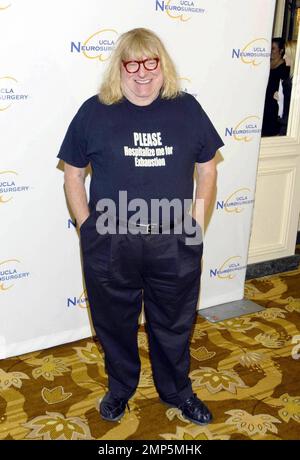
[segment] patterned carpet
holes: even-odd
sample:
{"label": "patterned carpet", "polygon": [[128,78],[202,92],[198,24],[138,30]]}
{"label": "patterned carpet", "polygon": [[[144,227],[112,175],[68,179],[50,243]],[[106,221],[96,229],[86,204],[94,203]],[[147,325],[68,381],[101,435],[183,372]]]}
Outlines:
{"label": "patterned carpet", "polygon": [[214,415],[214,422],[207,426],[194,425],[182,418],[178,409],[164,407],[159,401],[153,384],[149,359],[147,338],[142,325],[138,337],[142,367],[139,386],[122,420],[116,423],[100,420],[97,409],[97,402],[106,392],[106,380],[101,349],[95,339],[89,339],[0,361],[0,439],[48,439],[149,440],[264,439],[300,439],[300,345],[300,292],[300,267],[294,271],[247,281],[245,288],[245,297],[265,306],[266,310],[260,313],[237,318],[213,325],[198,316],[191,340],[192,359],[190,375],[196,394],[207,403]]}

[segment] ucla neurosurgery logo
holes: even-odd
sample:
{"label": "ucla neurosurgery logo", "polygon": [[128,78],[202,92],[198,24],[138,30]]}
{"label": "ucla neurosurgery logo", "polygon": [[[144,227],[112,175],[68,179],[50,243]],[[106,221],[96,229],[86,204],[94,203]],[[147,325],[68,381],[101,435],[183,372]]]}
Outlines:
{"label": "ucla neurosurgery logo", "polygon": [[245,64],[256,66],[260,65],[266,58],[270,58],[271,53],[270,52],[270,43],[268,39],[262,38],[256,38],[245,45],[242,49],[238,48],[234,48],[232,51],[232,59],[238,59]]}
{"label": "ucla neurosurgery logo", "polygon": [[76,41],[71,42],[71,53],[83,54],[86,58],[91,59],[97,59],[102,62],[107,60],[110,56],[115,47],[115,44],[118,37],[118,32],[113,29],[103,29],[94,33],[90,36],[83,42],[79,41],[75,42]]}
{"label": "ucla neurosurgery logo", "polygon": [[234,127],[226,127],[225,132],[225,137],[232,137],[235,141],[244,142],[250,142],[257,136],[261,134],[261,127],[260,118],[254,115],[250,115],[243,119]]}
{"label": "ucla neurosurgery logo", "polygon": [[29,272],[24,271],[20,269],[21,262],[16,259],[7,259],[9,260],[0,261],[0,294],[10,289],[14,286],[14,282],[18,281],[24,278],[28,278]]}
{"label": "ucla neurosurgery logo", "polygon": [[24,94],[18,91],[18,81],[14,77],[10,76],[2,76],[0,79],[0,111],[4,111],[10,108],[13,103],[23,101],[28,99],[28,94]]}
{"label": "ucla neurosurgery logo", "polygon": [[198,93],[197,92],[193,86],[192,81],[190,78],[186,77],[179,77],[179,82],[181,90],[188,93],[193,95],[196,99],[198,97]]}
{"label": "ucla neurosurgery logo", "polygon": [[155,10],[159,12],[163,12],[167,14],[169,18],[175,20],[179,20],[183,22],[187,21],[191,18],[193,14],[201,14],[205,13],[205,9],[199,6],[199,0],[189,1],[191,0],[155,0]]}
{"label": "ucla neurosurgery logo", "polygon": [[224,200],[217,200],[216,210],[220,211],[224,211],[227,213],[234,213],[234,214],[243,212],[247,206],[252,205],[255,201],[250,197],[251,189],[244,187],[246,188],[241,188],[237,190],[232,193]]}
{"label": "ucla neurosurgery logo", "polygon": [[246,269],[246,265],[241,263],[241,256],[233,256],[229,258],[218,268],[212,269],[210,269],[210,277],[212,278],[216,278],[224,280],[230,280],[234,279],[239,271],[244,270]]}
{"label": "ucla neurosurgery logo", "polygon": [[67,307],[75,307],[77,306],[83,309],[85,309],[89,307],[89,304],[86,291],[85,289],[79,296],[68,297],[67,300]]}
{"label": "ucla neurosurgery logo", "polygon": [[67,220],[67,228],[69,229],[71,228],[72,230],[72,228],[76,229],[77,226],[75,218],[73,221],[73,219],[69,217]]}
{"label": "ucla neurosurgery logo", "polygon": [[16,171],[10,170],[6,170],[4,171],[0,171],[0,205],[10,202],[18,193],[25,192],[29,191],[29,185],[22,184],[20,180]]}

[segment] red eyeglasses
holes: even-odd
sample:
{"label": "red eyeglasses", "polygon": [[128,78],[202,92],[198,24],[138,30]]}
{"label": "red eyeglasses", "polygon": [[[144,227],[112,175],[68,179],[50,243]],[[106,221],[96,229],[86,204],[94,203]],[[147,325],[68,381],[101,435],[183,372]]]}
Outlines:
{"label": "red eyeglasses", "polygon": [[150,71],[155,70],[158,66],[159,60],[158,56],[154,58],[149,58],[142,60],[140,60],[122,61],[124,67],[128,73],[135,73],[139,71],[141,63],[145,69],[146,70]]}

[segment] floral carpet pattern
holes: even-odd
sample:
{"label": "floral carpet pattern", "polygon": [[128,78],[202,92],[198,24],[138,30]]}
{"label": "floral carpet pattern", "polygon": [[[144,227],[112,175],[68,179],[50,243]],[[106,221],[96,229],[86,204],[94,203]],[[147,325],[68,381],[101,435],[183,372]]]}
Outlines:
{"label": "floral carpet pattern", "polygon": [[74,440],[79,439],[114,440],[209,440],[213,439],[230,440],[254,439],[261,440],[300,439],[300,266],[298,270],[247,281],[245,287],[245,297],[266,307],[265,311],[213,324],[198,316],[191,338],[191,366],[190,377],[198,397],[205,401],[214,415],[213,422],[206,426],[195,425],[184,419],[178,409],[170,408],[160,403],[153,383],[148,351],[147,337],[143,325],[139,329],[138,338],[142,367],[138,389],[131,400],[123,418],[115,423],[100,419],[98,411],[99,400],[106,393],[106,378],[102,350],[96,339],[92,338],[0,361],[0,439]]}

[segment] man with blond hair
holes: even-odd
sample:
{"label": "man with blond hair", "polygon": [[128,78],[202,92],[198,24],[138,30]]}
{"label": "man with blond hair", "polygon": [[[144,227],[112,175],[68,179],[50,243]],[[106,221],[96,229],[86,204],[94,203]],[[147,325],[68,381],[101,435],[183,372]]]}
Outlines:
{"label": "man with blond hair", "polygon": [[[122,417],[138,385],[141,365],[137,345],[138,320],[143,301],[154,382],[162,402],[180,409],[184,417],[197,424],[205,425],[213,419],[208,407],[193,392],[189,375],[190,362],[189,339],[195,317],[200,285],[203,244],[201,236],[205,214],[211,202],[216,184],[216,168],[214,156],[223,143],[205,112],[193,96],[180,91],[175,66],[158,36],[148,29],[138,28],[122,34],[111,57],[98,95],[93,96],[84,102],[71,122],[58,155],[65,163],[65,188],[68,201],[79,226],[85,282],[95,331],[104,351],[106,371],[108,376],[108,391],[100,403],[100,415],[104,420],[117,421]],[[89,204],[86,195],[84,181],[86,168],[90,163],[92,171]],[[193,175],[196,164],[197,174],[196,200],[193,204]],[[188,207],[192,205],[192,218],[188,220]]]}

